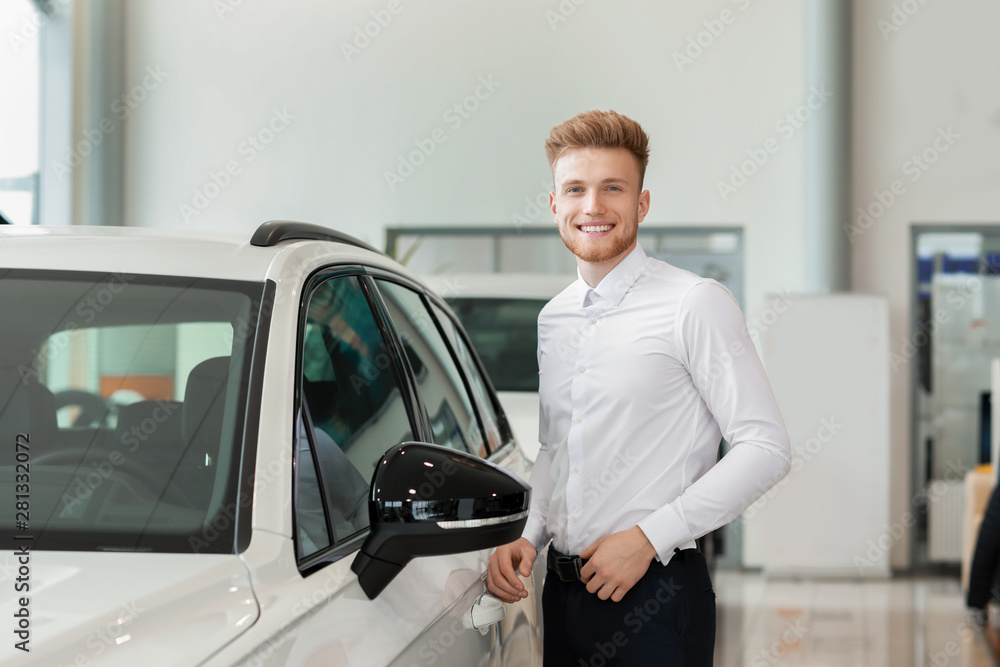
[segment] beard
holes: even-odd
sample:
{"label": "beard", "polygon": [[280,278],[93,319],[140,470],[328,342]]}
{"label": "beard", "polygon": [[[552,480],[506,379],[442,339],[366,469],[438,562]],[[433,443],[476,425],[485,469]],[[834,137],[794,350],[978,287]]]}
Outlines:
{"label": "beard", "polygon": [[[634,220],[631,225],[624,224],[616,225],[609,236],[604,238],[598,243],[592,243],[588,240],[577,235],[577,230],[574,225],[570,225],[570,233],[565,232],[560,226],[560,236],[566,247],[575,255],[582,260],[589,263],[598,263],[610,260],[623,254],[636,243],[638,222]],[[631,226],[632,232],[624,231],[620,233],[619,227]]]}

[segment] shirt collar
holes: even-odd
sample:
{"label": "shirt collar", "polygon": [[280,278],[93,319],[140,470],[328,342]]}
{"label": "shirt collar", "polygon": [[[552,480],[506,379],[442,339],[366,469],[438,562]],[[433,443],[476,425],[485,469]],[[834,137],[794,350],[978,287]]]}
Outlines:
{"label": "shirt collar", "polygon": [[601,301],[606,301],[613,307],[618,305],[627,292],[645,270],[647,262],[647,255],[638,243],[635,248],[607,274],[595,288],[591,288],[583,279],[578,268],[578,277],[584,288],[581,300],[581,307],[585,307]]}

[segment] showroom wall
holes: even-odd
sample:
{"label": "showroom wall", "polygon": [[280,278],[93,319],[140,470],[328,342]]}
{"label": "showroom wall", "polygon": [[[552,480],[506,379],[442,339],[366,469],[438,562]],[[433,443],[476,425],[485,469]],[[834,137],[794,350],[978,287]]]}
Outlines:
{"label": "showroom wall", "polygon": [[[552,224],[531,202],[544,200],[549,174],[541,145],[550,127],[584,109],[612,108],[640,120],[652,136],[652,159],[647,175],[653,206],[645,224],[740,225],[745,228],[747,313],[762,309],[765,293],[801,289],[802,131],[793,115],[809,96],[802,81],[803,9],[795,0],[629,3],[571,0],[420,3],[404,0],[340,3],[239,0],[138,1],[126,3],[125,89],[150,84],[126,123],[124,216],[128,225],[199,227],[247,232],[271,218],[301,219],[336,226],[381,247],[386,226],[444,224],[469,225]],[[751,151],[763,165],[745,165]]]}
{"label": "showroom wall", "polygon": [[[551,126],[586,108],[612,108],[640,119],[652,136],[652,160],[647,176],[653,204],[646,225],[740,225],[745,229],[747,318],[761,314],[767,294],[801,291],[807,258],[803,256],[803,125],[830,109],[804,83],[805,24],[803,4],[792,0],[728,0],[612,3],[595,0],[440,2],[269,3],[264,0],[190,0],[167,3],[138,0],[125,5],[125,90],[136,90],[125,125],[125,221],[132,225],[221,229],[248,233],[266,218],[292,218],[333,225],[381,246],[386,226],[551,224],[534,203],[543,201],[549,176],[540,145]],[[992,32],[1000,19],[1000,7],[988,0],[869,0],[854,3],[853,221],[843,232],[851,239],[853,290],[890,298],[890,350],[901,350],[909,334],[910,226],[915,223],[996,223],[1000,214],[1000,91],[995,84],[1000,57]],[[891,517],[902,516],[910,507],[910,363],[894,365],[892,374]],[[895,568],[909,564],[908,538],[892,549]]]}
{"label": "showroom wall", "polygon": [[[898,520],[909,508],[918,489],[910,489],[911,433],[911,376],[916,364],[906,345],[910,337],[911,225],[920,224],[1000,223],[1000,89],[997,85],[1000,57],[995,33],[1000,21],[1000,5],[989,0],[854,2],[854,121],[853,218],[846,232],[852,239],[852,290],[888,295],[890,310],[891,397],[891,459],[894,472],[891,516]],[[899,542],[893,550],[893,565],[907,563],[906,542]]]}

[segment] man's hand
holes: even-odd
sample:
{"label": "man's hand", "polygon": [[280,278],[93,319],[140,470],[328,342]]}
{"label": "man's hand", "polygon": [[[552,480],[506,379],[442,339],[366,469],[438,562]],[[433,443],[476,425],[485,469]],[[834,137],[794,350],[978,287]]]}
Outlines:
{"label": "man's hand", "polygon": [[530,541],[524,538],[520,538],[515,541],[499,547],[489,558],[487,583],[490,593],[505,602],[510,603],[516,602],[529,595],[518,577],[518,572],[523,576],[530,575],[533,563],[536,556],[536,549]]}
{"label": "man's hand", "polygon": [[656,555],[656,551],[640,528],[637,527],[609,535],[588,546],[579,556],[588,560],[581,571],[581,579],[587,583],[587,592],[596,593],[601,600],[611,599],[615,602],[620,602],[624,596],[639,580],[647,571],[652,560]]}

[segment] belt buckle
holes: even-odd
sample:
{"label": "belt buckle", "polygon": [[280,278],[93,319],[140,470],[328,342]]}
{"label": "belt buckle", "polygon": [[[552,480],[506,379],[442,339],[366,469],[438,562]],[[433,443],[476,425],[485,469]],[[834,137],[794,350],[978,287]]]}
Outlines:
{"label": "belt buckle", "polygon": [[[581,572],[584,562],[580,557],[562,556],[556,556],[557,567],[560,577],[563,581],[582,581],[582,577]],[[562,576],[566,571],[566,566],[569,566],[572,576]]]}

